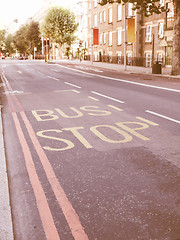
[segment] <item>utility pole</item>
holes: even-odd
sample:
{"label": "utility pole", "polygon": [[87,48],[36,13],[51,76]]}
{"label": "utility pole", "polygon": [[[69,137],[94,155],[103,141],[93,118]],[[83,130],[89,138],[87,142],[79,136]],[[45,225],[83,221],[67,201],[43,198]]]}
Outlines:
{"label": "utility pole", "polygon": [[91,64],[93,64],[93,16],[92,11],[93,5],[93,1],[91,1]]}
{"label": "utility pole", "polygon": [[126,3],[124,3],[124,69],[126,72],[127,68],[126,58],[127,46],[127,29],[126,14]]}

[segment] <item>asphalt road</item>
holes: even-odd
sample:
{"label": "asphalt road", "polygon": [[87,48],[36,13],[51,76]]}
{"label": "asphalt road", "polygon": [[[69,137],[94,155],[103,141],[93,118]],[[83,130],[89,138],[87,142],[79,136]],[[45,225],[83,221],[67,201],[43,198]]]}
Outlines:
{"label": "asphalt road", "polygon": [[2,74],[1,100],[3,107],[3,120],[4,134],[12,210],[14,233],[16,240],[59,240],[87,240],[151,240],[180,240],[180,176],[179,172],[180,164],[180,81],[176,79],[142,75],[128,74],[67,62],[62,62],[58,64],[49,64],[38,61],[31,61],[5,60],[0,63]]}

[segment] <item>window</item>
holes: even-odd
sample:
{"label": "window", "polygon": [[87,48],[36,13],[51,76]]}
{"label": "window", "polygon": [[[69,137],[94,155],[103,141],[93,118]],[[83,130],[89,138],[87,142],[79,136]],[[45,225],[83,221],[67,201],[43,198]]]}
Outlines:
{"label": "window", "polygon": [[164,32],[164,22],[159,22],[158,25],[158,36],[159,38],[163,38]]}
{"label": "window", "polygon": [[163,62],[163,53],[162,52],[158,52],[157,57],[157,59],[158,63],[162,64]]}
{"label": "window", "polygon": [[112,63],[112,52],[110,52],[108,53],[109,57],[109,62]]}
{"label": "window", "polygon": [[130,17],[134,15],[134,11],[132,9],[133,7],[133,3],[128,3],[128,16]]}
{"label": "window", "polygon": [[120,64],[121,64],[122,57],[122,53],[120,52],[118,53],[117,54],[117,63]]}
{"label": "window", "polygon": [[93,28],[92,27],[91,15],[89,15],[89,28]]}
{"label": "window", "polygon": [[106,44],[106,33],[103,33],[103,44]]}
{"label": "window", "polygon": [[112,46],[112,32],[109,32],[109,46]]}
{"label": "window", "polygon": [[169,29],[173,29],[174,15],[174,9],[173,2],[170,2],[166,4],[166,8],[169,9],[169,12],[166,13],[166,28]]}
{"label": "window", "polygon": [[100,33],[99,38],[99,44],[102,44],[102,39],[103,35],[104,34]]}
{"label": "window", "polygon": [[95,14],[94,17],[94,27],[97,27],[97,14]]}
{"label": "window", "polygon": [[108,11],[108,23],[112,23],[112,8],[109,8]]}
{"label": "window", "polygon": [[117,44],[120,45],[122,44],[122,30],[120,29],[118,29],[117,34]]}
{"label": "window", "polygon": [[94,7],[97,7],[97,0],[94,0]]}
{"label": "window", "polygon": [[102,12],[100,12],[99,15],[99,20],[101,24],[102,22]]}
{"label": "window", "polygon": [[146,25],[146,32],[145,41],[147,42],[151,42],[152,26],[153,25]]}
{"label": "window", "polygon": [[132,65],[132,52],[128,52],[127,55],[127,65]]}
{"label": "window", "polygon": [[92,5],[91,6],[91,2],[89,2],[89,9],[91,9]]}
{"label": "window", "polygon": [[145,56],[145,62],[146,60],[145,64],[147,64],[144,66],[149,67],[151,67],[151,53],[146,53]]}
{"label": "window", "polygon": [[92,37],[90,33],[89,35],[89,45],[91,48],[92,44]]}
{"label": "window", "polygon": [[118,21],[122,20],[122,5],[120,3],[118,6]]}
{"label": "window", "polygon": [[106,22],[106,11],[103,11],[103,22]]}
{"label": "window", "polygon": [[164,0],[161,0],[159,1],[160,7],[164,7]]}

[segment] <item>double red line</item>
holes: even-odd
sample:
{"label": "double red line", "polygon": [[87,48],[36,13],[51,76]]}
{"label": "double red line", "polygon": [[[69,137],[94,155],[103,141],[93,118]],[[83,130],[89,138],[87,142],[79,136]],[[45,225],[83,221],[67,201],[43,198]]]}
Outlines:
{"label": "double red line", "polygon": [[24,111],[22,106],[15,95],[13,94],[13,90],[10,85],[5,76],[4,71],[2,74],[2,78],[4,85],[5,91],[11,91],[12,93],[11,95],[7,95],[8,102],[14,122],[18,137],[21,145],[25,160],[26,167],[36,200],[37,205],[40,216],[44,230],[47,240],[60,240],[60,237],[56,228],[45,194],[37,173],[35,167],[31,153],[23,132],[22,128],[15,109],[17,108],[23,121],[25,125],[30,138],[35,149],[38,155],[52,189],[65,217],[70,228],[72,234],[75,240],[88,240],[88,237],[84,230],[79,218],[67,197],[57,178],[49,161],[45,153],[38,140],[30,122],[29,121]]}

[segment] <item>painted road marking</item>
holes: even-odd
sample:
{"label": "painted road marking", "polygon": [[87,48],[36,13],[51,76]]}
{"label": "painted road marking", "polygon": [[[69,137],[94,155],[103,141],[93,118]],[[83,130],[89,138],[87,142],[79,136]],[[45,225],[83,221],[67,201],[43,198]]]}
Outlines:
{"label": "painted road marking", "polygon": [[114,98],[107,96],[97,92],[93,91],[91,91],[92,93],[106,98],[120,103],[124,103],[124,102]]}
{"label": "painted road marking", "polygon": [[81,93],[79,91],[75,90],[54,90],[56,91],[52,91],[56,93],[63,92],[70,92]]}
{"label": "painted road marking", "polygon": [[80,72],[84,74],[98,77],[112,80],[121,82],[125,82],[125,83],[137,85],[147,87],[163,90],[175,92],[180,93],[180,90],[173,89],[169,88],[160,87],[158,86],[152,85],[141,83],[125,80],[111,77],[101,75],[85,72],[81,70],[75,69],[60,65],[61,64],[56,64],[57,66],[68,69],[74,71]]}
{"label": "painted road marking", "polygon": [[[65,114],[67,113],[65,112],[59,108],[55,108],[54,110],[32,110],[32,113],[36,120],[39,121],[46,121],[57,120],[59,117],[59,115],[64,118],[71,118],[69,119],[75,118],[79,118],[84,116],[84,113],[82,112],[87,112],[88,115],[95,116],[105,116],[113,114],[109,111],[100,109],[98,106],[83,106],[79,108],[81,109],[80,110],[76,108],[72,107],[67,108],[70,109],[72,113],[69,115]],[[58,112],[58,116],[57,114]],[[66,110],[67,112],[67,109]]]}
{"label": "painted road marking", "polygon": [[174,119],[166,116],[152,111],[147,110],[144,112],[148,112],[149,113],[160,117],[174,122],[180,124],[180,121]]}
{"label": "painted road marking", "polygon": [[22,71],[16,71],[20,74],[22,74]]}
{"label": "painted road marking", "polygon": [[[149,128],[150,125],[146,124],[148,123],[137,122],[118,122],[114,124],[117,126],[109,125],[99,125],[93,126],[88,129],[102,141],[107,143],[114,144],[120,144],[129,142],[133,141],[134,137],[134,136],[140,139],[140,140],[147,141],[151,139],[139,133],[139,130],[143,130]],[[53,129],[43,130],[39,131],[36,133],[39,137],[51,140],[49,143],[53,145],[52,146],[48,146],[48,145],[43,146],[44,149],[50,151],[62,151],[71,149],[75,147],[75,144],[71,141],[69,139],[61,138],[58,136],[65,134],[65,131],[70,131],[73,135],[85,148],[90,149],[94,148],[96,146],[93,146],[94,141],[92,141],[92,144],[86,140],[85,136],[80,133],[81,130],[85,130],[82,132],[88,131],[82,126],[76,126],[78,127],[74,127],[59,129]],[[53,140],[59,142],[60,146],[59,148],[54,148]],[[108,137],[104,133],[106,130],[115,132]],[[119,135],[119,139],[118,140],[112,139],[112,135],[113,137],[115,133]],[[55,137],[53,132],[57,133]],[[66,146],[63,145],[65,144]]]}
{"label": "painted road marking", "polygon": [[136,118],[149,124],[153,126],[158,126],[159,124],[153,122],[144,118],[140,117],[136,117]]}
{"label": "painted road marking", "polygon": [[87,97],[95,101],[99,101],[99,100],[93,97],[89,96]]}
{"label": "painted road marking", "polygon": [[52,71],[59,72],[59,71],[55,69],[51,69]]}
{"label": "painted road marking", "polygon": [[91,70],[97,72],[104,72],[102,70],[94,69],[89,67],[79,66],[75,66],[75,68],[86,70]]}
{"label": "painted road marking", "polygon": [[[53,240],[55,239],[60,240],[60,238],[57,231],[47,200],[43,189],[37,174],[35,167],[29,147],[26,140],[19,121],[12,101],[10,97],[11,96],[7,96],[9,107],[10,105],[11,112],[14,122],[18,137],[23,151],[26,167],[32,187],[36,200],[37,206],[42,223],[47,240],[48,239]],[[6,86],[5,87],[7,90]]]}
{"label": "painted road marking", "polygon": [[[15,103],[19,109],[22,120],[23,120],[35,149],[38,155],[43,167],[46,174],[48,180],[50,184],[58,202],[63,212],[69,226],[72,234],[75,240],[88,240],[88,237],[84,230],[82,226],[79,218],[68,199],[55,174],[51,165],[44,151],[41,146],[31,125],[20,103],[15,95],[12,95],[13,98]],[[60,239],[59,236],[51,236],[54,232],[49,223],[50,218],[47,217],[46,222],[45,220],[46,227],[45,231],[49,230],[50,228],[49,237],[47,235],[47,239],[52,240],[56,239]],[[12,89],[9,84],[7,84],[8,88],[12,91]],[[43,209],[44,214],[46,214],[46,212],[44,208]],[[38,203],[42,202],[40,199]],[[15,110],[12,111],[15,112]],[[46,197],[45,200],[46,202]]]}
{"label": "painted road marking", "polygon": [[81,87],[68,82],[65,82],[65,84],[78,88],[82,88]]}
{"label": "painted road marking", "polygon": [[112,105],[107,105],[107,106],[119,111],[124,111],[124,110]]}
{"label": "painted road marking", "polygon": [[59,81],[59,79],[49,76],[48,77],[48,78],[58,81]]}

